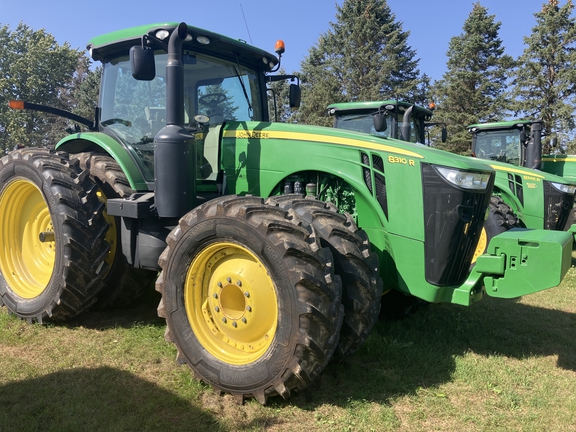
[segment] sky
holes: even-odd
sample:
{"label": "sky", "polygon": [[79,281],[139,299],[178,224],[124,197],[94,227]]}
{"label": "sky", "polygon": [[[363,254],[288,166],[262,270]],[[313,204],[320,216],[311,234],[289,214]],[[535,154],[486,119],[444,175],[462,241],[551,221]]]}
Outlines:
{"label": "sky", "polygon": [[[232,38],[241,39],[266,51],[273,52],[276,40],[283,39],[286,45],[286,51],[282,58],[282,67],[289,73],[300,71],[301,63],[318,40],[320,35],[328,31],[336,20],[336,5],[342,5],[343,0],[291,0],[287,1],[263,0],[211,0],[204,2],[192,0],[170,0],[163,2],[144,0],[103,0],[93,1],[71,0],[0,0],[0,25],[7,25],[13,31],[21,21],[35,30],[43,29],[54,36],[59,44],[69,43],[72,48],[84,50],[88,41],[93,37],[115,30],[149,23],[183,21],[191,25],[220,33]],[[523,37],[529,36],[536,23],[533,13],[540,11],[545,0],[388,0],[388,4],[405,32],[409,32],[408,45],[416,51],[416,58],[420,58],[419,69],[435,80],[441,79],[446,70],[447,53],[450,39],[461,34],[463,23],[469,15],[475,2],[480,2],[501,24],[499,35],[508,54],[516,58],[525,50]],[[560,0],[562,6],[567,0]]]}

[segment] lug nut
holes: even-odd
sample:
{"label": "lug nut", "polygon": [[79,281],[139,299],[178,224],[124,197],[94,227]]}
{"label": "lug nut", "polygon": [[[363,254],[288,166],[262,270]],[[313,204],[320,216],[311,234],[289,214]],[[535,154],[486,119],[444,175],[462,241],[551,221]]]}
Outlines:
{"label": "lug nut", "polygon": [[237,327],[237,323],[234,321],[233,323],[232,321],[232,326],[236,328]]}
{"label": "lug nut", "polygon": [[244,293],[245,297],[249,298],[250,297],[250,293],[247,291]]}
{"label": "lug nut", "polygon": [[237,284],[240,288],[242,285],[241,281],[239,280],[238,279]]}
{"label": "lug nut", "polygon": [[228,322],[227,321],[227,320],[224,316],[222,319],[223,324],[224,323]]}
{"label": "lug nut", "polygon": [[251,306],[249,304],[246,309],[248,312],[251,312],[252,310]]}
{"label": "lug nut", "polygon": [[231,279],[229,276],[227,279],[228,284],[229,283],[231,283]]}
{"label": "lug nut", "polygon": [[246,321],[248,320],[244,317],[242,317],[241,321],[244,323],[248,322]]}

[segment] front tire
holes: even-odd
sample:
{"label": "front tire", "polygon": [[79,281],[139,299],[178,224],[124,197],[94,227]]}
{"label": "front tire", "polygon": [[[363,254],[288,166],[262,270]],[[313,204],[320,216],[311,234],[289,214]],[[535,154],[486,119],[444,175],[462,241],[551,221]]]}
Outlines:
{"label": "front tire", "polygon": [[520,227],[519,219],[510,207],[498,196],[492,196],[489,205],[489,213],[488,218],[484,223],[479,241],[472,260],[472,264],[474,265],[478,257],[486,252],[491,239],[496,236],[511,229]]}
{"label": "front tire", "polygon": [[155,287],[163,295],[157,313],[167,321],[166,339],[176,344],[179,362],[188,364],[198,378],[210,384],[217,390],[232,394],[240,403],[246,398],[254,398],[264,405],[273,394],[288,398],[292,392],[305,388],[320,375],[336,349],[343,316],[340,278],[334,275],[331,254],[327,248],[321,248],[311,229],[293,212],[265,204],[261,198],[228,196],[207,202],[185,215],[167,239],[168,246],[159,259],[162,270]]}
{"label": "front tire", "polygon": [[98,199],[96,193],[97,187],[79,167],[77,163],[70,162],[65,154],[41,149],[29,148],[12,152],[0,160],[0,275],[0,300],[10,312],[30,322],[35,320],[41,323],[48,317],[59,322],[73,317],[91,305],[102,285],[102,279],[107,269],[105,261],[109,246],[104,239],[108,226],[101,214],[103,205]]}

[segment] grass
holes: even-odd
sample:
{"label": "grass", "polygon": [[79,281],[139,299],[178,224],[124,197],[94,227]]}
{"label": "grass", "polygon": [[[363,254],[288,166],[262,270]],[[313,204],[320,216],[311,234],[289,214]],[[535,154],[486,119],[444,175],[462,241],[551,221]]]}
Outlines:
{"label": "grass", "polygon": [[572,268],[559,287],[514,300],[486,299],[469,308],[450,305],[431,305],[403,321],[378,323],[363,348],[344,362],[332,362],[312,387],[286,401],[275,397],[264,408],[252,400],[240,406],[229,396],[220,396],[204,385],[194,380],[190,371],[175,362],[176,349],[164,340],[164,322],[156,316],[157,293],[153,291],[130,309],[89,312],[64,325],[29,325],[9,315],[4,307],[0,308],[0,431],[308,431],[541,431],[576,431],[576,300],[573,294],[576,284],[576,269]]}

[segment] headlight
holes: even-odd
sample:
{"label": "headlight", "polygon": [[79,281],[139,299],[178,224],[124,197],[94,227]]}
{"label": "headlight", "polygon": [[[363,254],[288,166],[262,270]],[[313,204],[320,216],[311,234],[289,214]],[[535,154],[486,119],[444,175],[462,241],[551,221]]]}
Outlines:
{"label": "headlight", "polygon": [[486,190],[491,175],[488,173],[464,171],[458,169],[445,167],[435,166],[435,168],[446,180],[454,185],[454,186],[465,189],[482,190]]}
{"label": "headlight", "polygon": [[574,194],[576,190],[576,186],[559,183],[554,182],[550,182],[551,185],[555,188],[561,192],[569,194]]}

